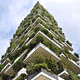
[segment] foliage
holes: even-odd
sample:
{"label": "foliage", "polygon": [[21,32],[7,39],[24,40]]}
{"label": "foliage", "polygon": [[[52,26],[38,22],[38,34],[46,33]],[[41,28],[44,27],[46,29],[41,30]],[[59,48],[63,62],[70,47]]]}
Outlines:
{"label": "foliage", "polygon": [[35,33],[34,33],[28,38],[30,39],[34,37],[35,35]]}
{"label": "foliage", "polygon": [[27,75],[26,74],[22,74],[17,78],[15,79],[18,80],[24,80],[26,78],[23,78]]}
{"label": "foliage", "polygon": [[80,80],[80,77],[79,77],[71,71],[67,71],[69,72],[69,76],[70,80]]}
{"label": "foliage", "polygon": [[22,34],[22,30],[20,29],[19,28],[16,32],[16,35],[19,36]]}
{"label": "foliage", "polygon": [[45,59],[42,55],[38,54],[37,55],[35,58],[35,63],[37,64],[46,62],[45,61]]}
{"label": "foliage", "polygon": [[34,43],[30,43],[27,47],[29,51],[33,49],[37,44],[37,42],[32,42]]}
{"label": "foliage", "polygon": [[16,43],[15,43],[11,41],[10,44],[10,45],[7,50],[8,53],[14,48],[16,47]]}
{"label": "foliage", "polygon": [[40,31],[44,32],[43,33],[47,35],[48,33],[48,31],[44,29]]}
{"label": "foliage", "polygon": [[45,63],[33,64],[32,63],[30,64],[25,68],[27,68],[27,72],[29,75],[34,73],[40,71],[41,68],[48,69],[47,64]]}
{"label": "foliage", "polygon": [[71,46],[73,45],[67,40],[66,42]]}
{"label": "foliage", "polygon": [[2,57],[2,59],[5,58],[6,54],[3,54],[5,55],[2,55],[1,59]]}
{"label": "foliage", "polygon": [[8,62],[8,61],[3,64],[0,64],[0,71],[3,69]]}
{"label": "foliage", "polygon": [[53,39],[53,35],[46,30],[47,29],[42,29],[41,31],[45,34],[51,39]]}
{"label": "foliage", "polygon": [[16,71],[14,72],[18,72],[24,65],[21,59],[19,59],[13,66],[13,69]]}
{"label": "foliage", "polygon": [[57,64],[58,66],[58,74],[62,72],[64,69],[63,64],[60,60]]}
{"label": "foliage", "polygon": [[48,37],[52,39],[53,39],[53,35],[52,37],[51,33],[48,33]]}
{"label": "foliage", "polygon": [[76,53],[73,54],[78,58],[79,58],[79,55]]}
{"label": "foliage", "polygon": [[19,49],[18,49],[12,54],[8,54],[9,59],[12,61],[14,61],[22,52],[23,54],[23,52],[27,47],[25,45],[23,46]]}
{"label": "foliage", "polygon": [[44,57],[44,56],[40,54],[39,56],[38,54],[35,58],[35,59],[34,63],[29,63],[26,68],[27,68],[27,72],[28,74],[32,74],[41,70],[41,68],[43,68],[47,70],[48,71],[49,69],[52,73],[56,73],[57,71],[57,63],[56,65],[55,61],[53,61],[50,59]]}
{"label": "foliage", "polygon": [[3,74],[0,74],[1,79],[0,80],[9,80],[9,76],[5,74],[1,73]]}
{"label": "foliage", "polygon": [[38,36],[36,40],[37,43],[45,41],[43,39],[43,37],[39,36]]}
{"label": "foliage", "polygon": [[61,52],[61,50],[56,46],[49,41],[45,41],[43,42],[44,44],[45,45],[54,52],[59,56]]}
{"label": "foliage", "polygon": [[55,61],[51,61],[53,60],[47,58],[46,61],[47,64],[49,69],[51,69],[52,72],[56,74],[58,69],[57,65],[56,65]]}
{"label": "foliage", "polygon": [[35,34],[36,33],[38,32],[40,28],[38,27],[37,26],[34,30]]}

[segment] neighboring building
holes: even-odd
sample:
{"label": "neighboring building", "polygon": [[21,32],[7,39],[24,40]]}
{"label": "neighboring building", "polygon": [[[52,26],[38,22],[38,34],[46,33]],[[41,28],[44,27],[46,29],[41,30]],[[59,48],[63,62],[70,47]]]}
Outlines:
{"label": "neighboring building", "polygon": [[7,49],[6,54],[2,56],[0,67],[0,80],[80,80],[80,79],[78,76],[80,73],[80,65],[78,65],[79,59],[78,54],[74,55],[72,51],[73,51],[72,44],[68,41],[65,38],[65,36],[63,32],[62,33],[62,28],[58,27],[58,25],[56,21],[52,15],[38,2],[37,3],[31,11],[29,15],[25,18],[24,19],[21,23],[16,32],[13,36],[13,38],[10,43],[10,47]]}

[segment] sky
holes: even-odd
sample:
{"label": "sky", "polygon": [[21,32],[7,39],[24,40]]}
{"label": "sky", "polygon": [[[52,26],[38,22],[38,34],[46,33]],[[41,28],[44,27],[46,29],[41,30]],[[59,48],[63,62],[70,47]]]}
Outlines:
{"label": "sky", "polygon": [[78,52],[76,53],[80,54],[80,0],[5,0],[6,1],[0,0],[0,57],[4,54],[9,46],[10,41],[13,37],[13,35],[16,31],[20,23],[30,12],[33,7],[37,1],[38,1],[53,15],[57,21],[59,25],[59,27],[62,27],[63,31],[65,34],[67,40],[71,40],[69,41],[73,44],[74,52]]}

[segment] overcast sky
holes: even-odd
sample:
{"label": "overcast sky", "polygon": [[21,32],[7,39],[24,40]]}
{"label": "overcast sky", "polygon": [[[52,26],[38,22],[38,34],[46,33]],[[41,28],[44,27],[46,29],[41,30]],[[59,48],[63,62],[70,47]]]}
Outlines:
{"label": "overcast sky", "polygon": [[5,0],[0,0],[0,56],[5,53],[7,48],[8,48],[10,41],[10,40],[15,32],[16,32],[16,30],[20,23],[27,15],[33,7],[33,4],[34,6],[37,1],[38,1],[53,15],[57,21],[59,25],[59,26],[63,28],[63,32],[65,33],[66,39],[70,40],[72,42],[73,46],[75,52],[80,53],[80,0],[7,0],[3,1]]}

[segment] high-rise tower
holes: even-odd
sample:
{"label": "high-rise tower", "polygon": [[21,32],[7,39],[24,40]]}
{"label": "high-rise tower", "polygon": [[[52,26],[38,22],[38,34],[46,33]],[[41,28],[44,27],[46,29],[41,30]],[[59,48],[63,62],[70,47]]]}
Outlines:
{"label": "high-rise tower", "polygon": [[29,15],[25,18],[24,19],[21,23],[16,32],[13,36],[13,38],[10,43],[10,47],[7,49],[6,54],[3,55],[1,60],[0,69],[0,80],[80,80],[80,78],[76,75],[80,74],[80,67],[78,63],[77,62],[79,61],[79,57],[76,53],[75,56],[72,51],[73,51],[72,45],[69,41],[65,39],[65,36],[63,32],[62,33],[62,28],[58,27],[58,25],[56,21],[52,15],[38,2],[37,3],[31,11]]}

